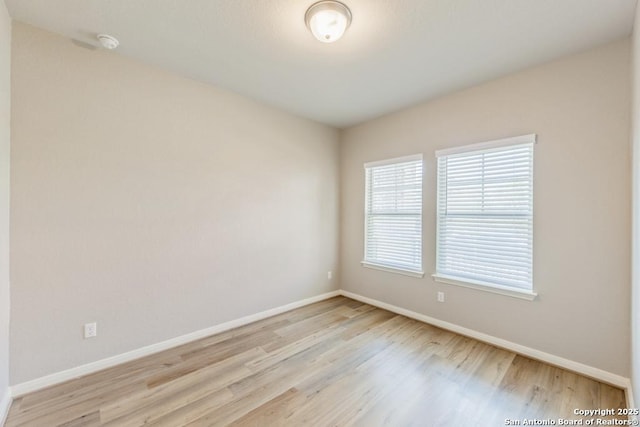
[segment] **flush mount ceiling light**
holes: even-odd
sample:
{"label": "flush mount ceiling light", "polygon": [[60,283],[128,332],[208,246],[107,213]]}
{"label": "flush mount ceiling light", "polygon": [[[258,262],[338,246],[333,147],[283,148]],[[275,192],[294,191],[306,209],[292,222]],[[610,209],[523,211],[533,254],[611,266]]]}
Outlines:
{"label": "flush mount ceiling light", "polygon": [[118,47],[119,45],[119,41],[114,37],[107,34],[100,34],[96,36],[98,40],[103,47],[107,49],[112,50]]}
{"label": "flush mount ceiling light", "polygon": [[352,17],[351,12],[347,6],[340,2],[332,0],[320,1],[310,6],[305,15],[305,21],[307,26],[315,37],[320,41],[326,43],[331,43],[336,41],[341,38],[351,22]]}

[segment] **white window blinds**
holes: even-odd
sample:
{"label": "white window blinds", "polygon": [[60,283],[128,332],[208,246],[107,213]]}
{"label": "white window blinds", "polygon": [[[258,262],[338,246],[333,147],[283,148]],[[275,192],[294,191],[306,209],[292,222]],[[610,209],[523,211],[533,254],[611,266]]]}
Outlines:
{"label": "white window blinds", "polygon": [[366,177],[365,224],[365,251],[363,264],[376,267],[386,267],[391,269],[422,274],[422,195],[423,165],[422,154],[385,161],[365,164]]}
{"label": "white window blinds", "polygon": [[438,186],[437,275],[474,283],[526,291],[532,291],[533,183],[533,149],[535,134],[437,152],[438,162]]}

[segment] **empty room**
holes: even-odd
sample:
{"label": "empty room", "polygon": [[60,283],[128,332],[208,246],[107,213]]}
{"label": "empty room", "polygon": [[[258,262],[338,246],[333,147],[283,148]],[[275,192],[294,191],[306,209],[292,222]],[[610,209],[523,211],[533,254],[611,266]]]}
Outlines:
{"label": "empty room", "polygon": [[0,0],[0,426],[402,426],[640,425],[640,13],[634,0]]}

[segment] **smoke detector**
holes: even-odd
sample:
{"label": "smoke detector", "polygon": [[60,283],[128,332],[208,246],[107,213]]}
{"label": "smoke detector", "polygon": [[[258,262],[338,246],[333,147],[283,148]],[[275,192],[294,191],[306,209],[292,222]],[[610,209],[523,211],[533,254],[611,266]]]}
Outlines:
{"label": "smoke detector", "polygon": [[118,47],[119,45],[119,41],[114,37],[110,35],[106,34],[100,34],[96,36],[98,40],[103,47],[107,49],[112,50]]}

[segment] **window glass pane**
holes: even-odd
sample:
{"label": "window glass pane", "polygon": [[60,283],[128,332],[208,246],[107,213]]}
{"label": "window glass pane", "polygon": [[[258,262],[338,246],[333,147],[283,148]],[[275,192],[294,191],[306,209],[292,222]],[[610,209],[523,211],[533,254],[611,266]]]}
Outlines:
{"label": "window glass pane", "polygon": [[532,290],[533,185],[533,142],[497,148],[446,155],[438,157],[438,225],[437,274],[527,290]]}
{"label": "window glass pane", "polygon": [[365,235],[365,262],[382,266],[418,272],[422,269],[422,160],[399,161],[378,166],[366,167]]}

